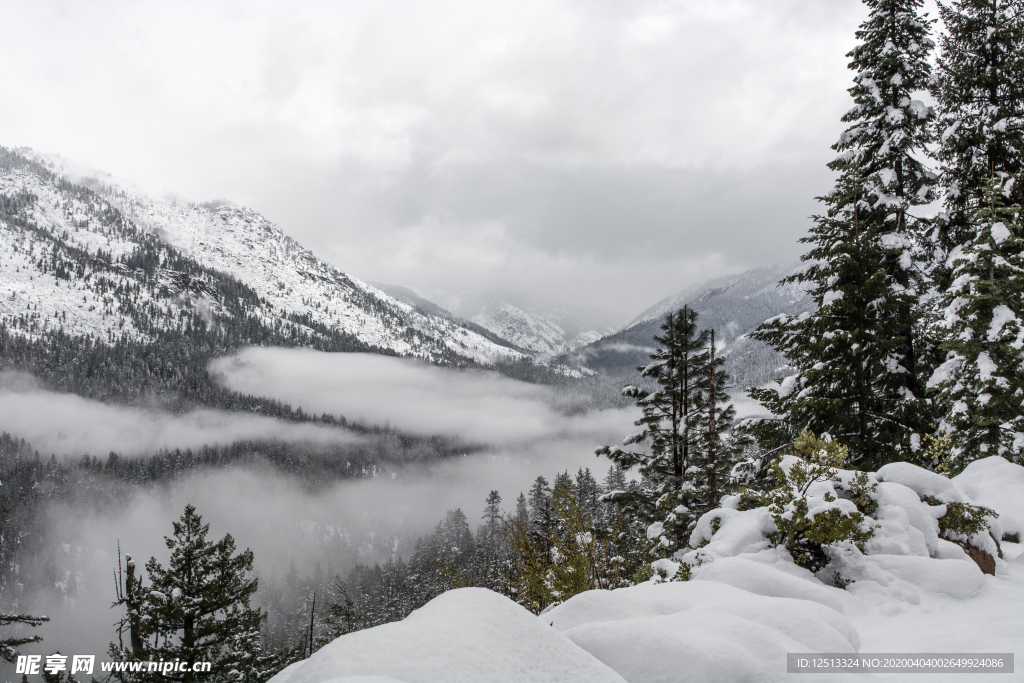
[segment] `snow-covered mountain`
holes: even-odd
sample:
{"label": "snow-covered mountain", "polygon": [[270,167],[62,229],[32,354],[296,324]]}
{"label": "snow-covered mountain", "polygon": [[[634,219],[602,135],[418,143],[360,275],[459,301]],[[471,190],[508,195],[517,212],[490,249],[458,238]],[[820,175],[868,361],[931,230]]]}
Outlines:
{"label": "snow-covered mountain", "polygon": [[724,351],[728,370],[735,384],[741,387],[760,385],[786,372],[784,358],[769,347],[746,336],[765,320],[781,313],[796,315],[814,309],[814,302],[800,284],[779,285],[780,280],[804,266],[790,263],[755,268],[741,273],[710,280],[682,290],[658,302],[640,314],[624,329],[586,346],[563,360],[567,363],[611,374],[629,373],[648,362],[649,355],[654,349],[653,337],[657,334],[665,313],[688,305],[699,313],[698,326],[715,329],[717,346]]}
{"label": "snow-covered mountain", "polygon": [[532,353],[541,361],[546,361],[584,346],[614,331],[606,316],[598,312],[558,305],[525,295],[499,291],[487,291],[473,294],[442,294],[437,297],[445,308],[519,347]]}
{"label": "snow-covered mountain", "polygon": [[155,199],[114,183],[109,176],[70,173],[66,163],[25,150],[0,149],[0,320],[18,334],[35,335],[54,330],[111,341],[117,338],[151,342],[161,331],[182,329],[198,317],[208,322],[242,320],[297,339],[342,337],[369,349],[448,362],[471,361],[486,364],[525,358],[525,354],[454,319],[431,314],[408,304],[324,263],[256,211],[226,203],[194,204],[171,198]]}

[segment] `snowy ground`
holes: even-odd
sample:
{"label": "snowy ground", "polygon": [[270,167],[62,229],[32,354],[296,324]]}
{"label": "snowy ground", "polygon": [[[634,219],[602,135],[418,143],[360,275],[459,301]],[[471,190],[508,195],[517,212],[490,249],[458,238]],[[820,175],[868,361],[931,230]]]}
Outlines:
{"label": "snowy ground", "polygon": [[619,590],[585,592],[537,617],[504,598],[479,588],[447,592],[401,622],[344,636],[272,679],[272,683],[319,683],[323,681],[627,681],[634,683],[665,681],[750,682],[789,681],[906,681],[921,677],[914,674],[786,674],[786,653],[1014,653],[1016,674],[927,674],[926,681],[1024,681],[1024,555],[1020,544],[1003,541],[995,575],[986,575],[958,546],[938,537],[938,521],[947,506],[922,503],[919,494],[948,502],[959,500],[995,508],[1001,516],[992,526],[997,533],[1019,533],[1024,516],[1024,468],[996,457],[977,462],[952,481],[909,465],[888,466],[872,476],[878,483],[877,534],[863,554],[851,549],[838,564],[853,582],[846,591],[826,584],[791,561],[785,551],[765,544],[762,530],[770,520],[763,508],[743,512],[726,507],[704,515],[696,532],[717,513],[721,523],[702,550],[703,560],[690,582],[649,583]]}

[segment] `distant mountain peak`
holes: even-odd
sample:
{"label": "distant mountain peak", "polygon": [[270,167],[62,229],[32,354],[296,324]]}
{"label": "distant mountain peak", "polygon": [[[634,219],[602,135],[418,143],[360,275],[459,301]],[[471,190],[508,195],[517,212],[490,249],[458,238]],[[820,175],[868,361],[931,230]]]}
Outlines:
{"label": "distant mountain peak", "polygon": [[658,302],[641,313],[625,328],[581,348],[561,360],[566,363],[612,374],[631,374],[637,366],[646,364],[653,349],[653,341],[666,314],[687,305],[698,312],[698,327],[716,329],[716,346],[723,350],[729,373],[740,388],[762,384],[789,371],[782,356],[762,343],[750,339],[747,335],[762,322],[781,313],[796,315],[814,309],[814,302],[802,284],[797,283],[779,284],[781,280],[807,266],[799,263],[786,263],[759,267],[735,274],[709,280],[682,290]]}

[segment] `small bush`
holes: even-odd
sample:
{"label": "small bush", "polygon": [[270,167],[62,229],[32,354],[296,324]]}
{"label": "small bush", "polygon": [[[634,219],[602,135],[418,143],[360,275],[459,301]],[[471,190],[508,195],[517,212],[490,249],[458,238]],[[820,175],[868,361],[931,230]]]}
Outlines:
{"label": "small bush", "polygon": [[[772,502],[769,508],[777,529],[767,536],[774,546],[782,545],[787,549],[796,564],[815,572],[822,570],[830,561],[829,547],[844,542],[851,542],[863,552],[865,544],[874,534],[874,527],[864,528],[865,514],[858,510],[849,514],[837,507],[829,507],[811,516],[807,493],[812,484],[836,479],[837,470],[847,459],[848,449],[825,435],[820,439],[805,430],[794,443],[793,454],[801,458],[787,473],[776,465],[776,477],[780,485],[765,497]],[[862,498],[861,505],[875,502],[867,495],[873,488],[865,474],[856,478],[852,487],[855,496]],[[823,500],[830,504],[837,499],[827,492]]]}
{"label": "small bush", "polygon": [[738,510],[743,511],[765,506],[762,494],[750,488],[742,488],[739,494],[739,500],[737,506]]}
{"label": "small bush", "polygon": [[[956,501],[946,504],[946,514],[939,519],[940,535],[949,540],[957,540],[957,536],[969,538],[976,535],[989,528],[988,517],[998,518],[998,513],[989,508]],[[930,505],[935,506],[945,504],[931,496],[921,496],[922,501]]]}
{"label": "small bush", "polygon": [[640,584],[646,582],[654,575],[654,571],[650,563],[646,563],[638,567],[631,578],[632,584]]}
{"label": "small bush", "polygon": [[844,486],[844,489],[849,495],[848,499],[855,504],[859,512],[866,516],[873,517],[878,508],[878,503],[870,494],[877,492],[877,482],[872,482],[865,472],[858,471],[850,483],[848,487]]}
{"label": "small bush", "polygon": [[845,541],[853,542],[863,553],[865,544],[874,534],[874,528],[863,529],[864,515],[857,511],[849,514],[838,508],[831,508],[808,517],[809,506],[806,497],[796,497],[787,505],[773,505],[771,509],[777,531],[768,534],[769,541],[775,546],[784,545],[797,565],[817,573],[830,562],[829,546]]}

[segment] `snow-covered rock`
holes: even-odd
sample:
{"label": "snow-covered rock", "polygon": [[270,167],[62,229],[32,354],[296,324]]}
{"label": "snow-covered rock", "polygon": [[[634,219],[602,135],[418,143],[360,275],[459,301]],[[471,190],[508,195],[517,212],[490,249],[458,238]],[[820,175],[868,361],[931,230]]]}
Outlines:
{"label": "snow-covered rock", "polygon": [[281,672],[271,683],[316,683],[356,676],[384,676],[407,683],[463,682],[468,683],[520,683],[524,681],[560,683],[621,683],[623,678],[549,625],[507,598],[483,588],[464,588],[444,593],[401,621],[345,635],[325,646],[295,668]]}
{"label": "snow-covered rock", "polygon": [[611,591],[589,591],[576,596],[541,617],[632,683],[667,681],[779,681],[785,676],[787,652],[857,652],[859,637],[851,623],[836,610],[814,601],[794,598],[762,596],[721,582],[695,580],[687,582],[650,583]]}
{"label": "snow-covered rock", "polygon": [[898,483],[911,489],[921,496],[927,495],[945,503],[952,502],[970,502],[969,498],[961,491],[953,481],[948,478],[936,473],[906,462],[898,462],[886,465],[880,468],[876,474],[878,481]]}
{"label": "snow-covered rock", "polygon": [[976,503],[996,510],[999,514],[998,522],[1003,534],[1016,535],[1020,540],[1024,533],[1024,467],[1011,463],[998,455],[971,462],[962,472],[951,480]]}
{"label": "snow-covered rock", "polygon": [[843,604],[840,590],[811,580],[810,573],[782,559],[777,564],[768,564],[740,557],[723,557],[718,560],[699,567],[692,572],[695,580],[710,581],[727,584],[761,596],[799,599],[817,602],[839,613],[843,613]]}

